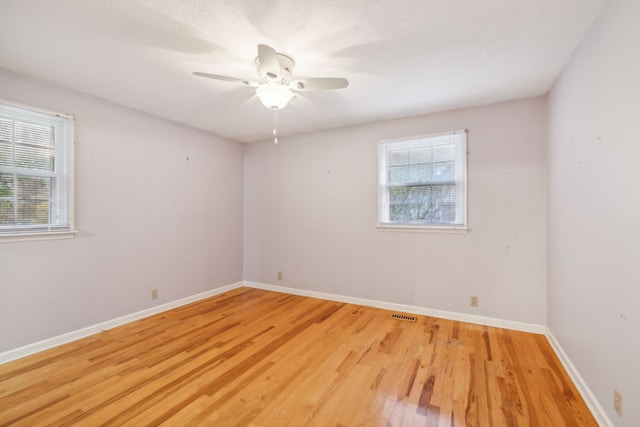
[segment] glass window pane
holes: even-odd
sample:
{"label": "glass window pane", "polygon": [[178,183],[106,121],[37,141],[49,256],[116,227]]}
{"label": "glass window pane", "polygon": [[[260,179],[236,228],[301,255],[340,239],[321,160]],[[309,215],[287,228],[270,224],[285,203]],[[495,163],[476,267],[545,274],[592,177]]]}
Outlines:
{"label": "glass window pane", "polygon": [[0,198],[0,226],[15,225],[14,211],[14,207],[13,200],[8,200]]}
{"label": "glass window pane", "polygon": [[400,183],[409,182],[409,174],[410,170],[408,166],[397,166],[389,169],[388,183],[392,184],[396,184]]}
{"label": "glass window pane", "polygon": [[424,164],[422,165],[416,165],[410,167],[409,178],[409,182],[427,182],[431,181],[432,166],[429,164]]}
{"label": "glass window pane", "polygon": [[451,144],[452,145],[444,145],[433,147],[433,162],[455,161],[455,145]]}
{"label": "glass window pane", "polygon": [[11,225],[15,224],[13,197],[14,192],[13,187],[14,183],[13,179],[13,175],[7,174],[0,174],[0,225]]}
{"label": "glass window pane", "polygon": [[409,151],[405,150],[401,151],[390,151],[388,154],[388,162],[389,166],[406,165],[409,163]]}
{"label": "glass window pane", "polygon": [[452,203],[441,204],[439,211],[438,218],[437,217],[438,222],[443,223],[453,223],[455,220],[455,205]]}
{"label": "glass window pane", "polygon": [[13,188],[14,180],[12,174],[4,174],[0,173],[0,198],[7,198],[5,197],[13,198]]}
{"label": "glass window pane", "polygon": [[22,144],[15,144],[15,166],[21,168],[36,170],[50,171],[54,171],[54,161],[55,151],[51,148],[36,147]]}
{"label": "glass window pane", "polygon": [[429,185],[427,186],[416,186],[396,187],[390,188],[389,192],[390,196],[390,219],[393,221],[403,221],[427,223],[435,224],[440,223],[452,223],[455,219],[455,185]]}
{"label": "glass window pane", "polygon": [[12,140],[11,133],[12,135],[12,120],[2,117],[0,117],[0,141],[9,142],[13,141]]}
{"label": "glass window pane", "polygon": [[430,163],[432,160],[432,148],[428,147],[424,148],[420,148],[411,150],[409,156],[409,162],[412,164],[421,164]]}
{"label": "glass window pane", "polygon": [[51,192],[51,179],[47,178],[24,176],[18,176],[17,181],[17,213],[16,222],[21,225],[34,224],[49,224],[49,199]]}
{"label": "glass window pane", "polygon": [[54,128],[51,126],[17,121],[15,124],[15,130],[14,139],[16,143],[35,145],[45,147],[53,147],[54,143]]}
{"label": "glass window pane", "polygon": [[12,144],[4,141],[0,139],[0,166],[9,166],[9,167],[13,166],[12,153]]}
{"label": "glass window pane", "polygon": [[454,178],[454,165],[453,160],[449,162],[442,162],[433,164],[433,181],[452,181]]}

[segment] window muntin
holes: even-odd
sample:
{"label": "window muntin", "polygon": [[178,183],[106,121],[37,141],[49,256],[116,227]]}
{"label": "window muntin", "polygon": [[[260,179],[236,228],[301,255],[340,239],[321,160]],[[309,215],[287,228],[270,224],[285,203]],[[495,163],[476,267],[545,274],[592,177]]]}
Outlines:
{"label": "window muntin", "polygon": [[73,231],[73,118],[65,115],[34,110],[0,102],[0,237],[67,232]]}
{"label": "window muntin", "polygon": [[384,141],[380,143],[379,162],[379,227],[398,227],[458,228],[466,230],[466,131],[457,131],[443,134],[429,135],[403,139]]}

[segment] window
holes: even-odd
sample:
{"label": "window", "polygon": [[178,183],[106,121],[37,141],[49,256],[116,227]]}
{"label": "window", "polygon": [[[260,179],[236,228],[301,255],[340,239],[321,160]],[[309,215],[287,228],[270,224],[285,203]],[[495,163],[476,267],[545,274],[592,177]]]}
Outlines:
{"label": "window", "polygon": [[0,239],[9,240],[20,238],[41,236],[58,237],[72,236],[73,228],[73,117],[42,111],[36,111],[0,102]]}
{"label": "window", "polygon": [[382,141],[379,146],[379,227],[446,229],[467,229],[466,210],[466,158],[467,146],[466,130],[394,140]]}

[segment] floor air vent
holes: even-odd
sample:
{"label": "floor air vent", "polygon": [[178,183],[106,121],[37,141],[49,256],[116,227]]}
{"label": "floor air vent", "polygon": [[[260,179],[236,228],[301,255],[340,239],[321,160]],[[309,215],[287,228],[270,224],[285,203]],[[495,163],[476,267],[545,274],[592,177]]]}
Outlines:
{"label": "floor air vent", "polygon": [[400,313],[393,313],[391,316],[392,319],[408,321],[412,322],[416,322],[417,318],[414,316],[406,314]]}

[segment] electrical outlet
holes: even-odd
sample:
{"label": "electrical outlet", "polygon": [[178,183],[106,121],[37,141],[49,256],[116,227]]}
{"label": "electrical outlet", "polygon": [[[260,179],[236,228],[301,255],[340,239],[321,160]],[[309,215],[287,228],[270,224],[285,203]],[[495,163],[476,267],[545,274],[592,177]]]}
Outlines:
{"label": "electrical outlet", "polygon": [[158,291],[157,289],[153,289],[151,292],[151,299],[154,300],[158,298]]}
{"label": "electrical outlet", "polygon": [[278,272],[277,277],[278,280],[282,280],[283,274],[282,276],[282,272]]}
{"label": "electrical outlet", "polygon": [[618,415],[622,416],[622,398],[621,394],[618,390],[614,389],[614,400],[613,402],[615,411],[619,414]]}
{"label": "electrical outlet", "polygon": [[471,296],[470,303],[471,306],[474,307],[478,307],[479,303],[479,301],[478,296]]}

